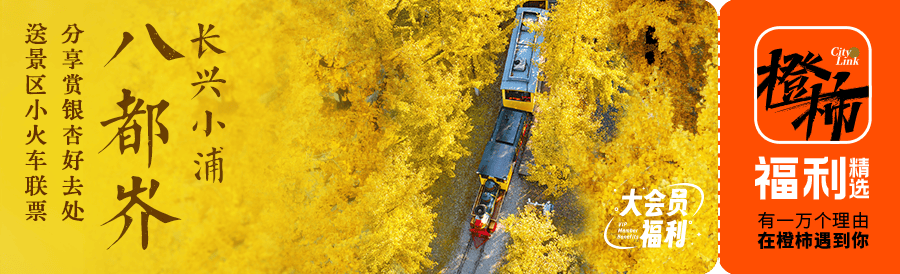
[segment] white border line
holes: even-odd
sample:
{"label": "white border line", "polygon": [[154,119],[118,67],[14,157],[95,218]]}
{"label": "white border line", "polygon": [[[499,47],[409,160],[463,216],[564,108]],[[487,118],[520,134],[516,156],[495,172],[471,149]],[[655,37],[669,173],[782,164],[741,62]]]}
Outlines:
{"label": "white border line", "polygon": [[719,259],[721,256],[721,224],[720,220],[721,216],[721,199],[719,194],[721,190],[721,169],[720,171],[721,163],[721,147],[719,143],[721,142],[721,135],[720,131],[721,127],[721,123],[720,119],[721,115],[721,110],[720,106],[721,102],[721,64],[719,56],[721,55],[721,38],[720,34],[721,30],[721,20],[717,17],[717,52],[716,60],[717,78],[717,126],[716,130],[717,134],[717,139],[716,143],[717,149],[717,190],[716,194],[717,202],[717,228],[716,232],[717,238],[717,257],[716,266],[710,271],[712,272],[717,268],[721,269]]}
{"label": "white border line", "polygon": [[774,30],[785,29],[818,29],[822,30],[829,29],[836,29],[853,30],[860,34],[865,40],[868,46],[869,68],[868,79],[869,77],[869,104],[868,108],[869,112],[869,120],[865,132],[856,139],[849,141],[779,141],[771,139],[761,132],[758,123],[758,100],[755,89],[753,90],[754,102],[754,122],[758,134],[770,143],[779,144],[851,144],[857,142],[867,135],[871,127],[873,121],[872,112],[872,67],[873,57],[871,44],[869,39],[863,32],[856,28],[848,26],[777,26],[765,30],[757,39],[754,49],[754,66],[753,68],[754,82],[753,86],[756,87],[758,82],[758,76],[755,71],[758,66],[757,61],[758,45],[761,39],[768,33]]}

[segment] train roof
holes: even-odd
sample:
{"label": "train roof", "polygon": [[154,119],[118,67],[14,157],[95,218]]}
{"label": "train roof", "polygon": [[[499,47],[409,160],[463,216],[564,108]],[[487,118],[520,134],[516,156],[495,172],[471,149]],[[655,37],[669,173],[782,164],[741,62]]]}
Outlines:
{"label": "train roof", "polygon": [[512,162],[515,157],[516,147],[522,132],[527,113],[514,109],[502,107],[494,128],[491,138],[485,148],[477,173],[484,176],[489,176],[507,181]]}
{"label": "train roof", "polygon": [[537,66],[541,59],[538,45],[542,43],[544,38],[542,34],[529,29],[525,26],[524,22],[529,21],[536,21],[541,17],[546,17],[546,10],[538,8],[518,8],[516,11],[516,26],[513,30],[511,36],[503,76],[501,80],[501,89],[508,90],[514,90],[532,93],[537,91],[538,76],[540,72]]}

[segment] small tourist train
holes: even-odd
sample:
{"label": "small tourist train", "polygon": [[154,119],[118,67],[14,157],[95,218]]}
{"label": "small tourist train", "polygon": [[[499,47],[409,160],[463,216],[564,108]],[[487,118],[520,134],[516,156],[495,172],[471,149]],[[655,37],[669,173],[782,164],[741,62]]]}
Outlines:
{"label": "small tourist train", "polygon": [[497,230],[499,213],[513,178],[514,172],[520,163],[521,155],[524,150],[529,130],[533,122],[534,100],[533,95],[545,89],[545,83],[538,78],[541,72],[537,64],[540,59],[539,45],[544,41],[541,31],[528,28],[544,20],[549,9],[557,1],[528,1],[516,10],[515,26],[512,32],[500,86],[503,105],[500,109],[491,137],[485,147],[480,163],[476,172],[480,181],[479,190],[471,212],[470,231],[474,239],[479,238],[485,241]]}

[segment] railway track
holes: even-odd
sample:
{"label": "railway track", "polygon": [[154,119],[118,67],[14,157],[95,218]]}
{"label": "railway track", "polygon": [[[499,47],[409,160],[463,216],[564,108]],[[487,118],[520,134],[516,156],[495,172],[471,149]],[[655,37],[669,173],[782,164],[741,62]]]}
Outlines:
{"label": "railway track", "polygon": [[[478,190],[472,209],[467,212],[471,216],[461,232],[455,260],[448,265],[456,264],[456,273],[487,273],[494,272],[501,262],[509,235],[503,231],[500,221],[510,214],[514,214],[524,203],[523,197],[529,184],[525,184],[519,176],[519,170],[526,150],[535,107],[532,96],[545,90],[545,83],[538,78],[541,73],[538,63],[540,59],[540,49],[534,46],[543,42],[543,34],[528,23],[543,23],[548,9],[557,1],[541,0],[526,1],[516,9],[515,26],[512,30],[503,71],[500,80],[500,94],[503,103],[493,128],[491,137],[486,143],[478,167],[475,171],[479,180]],[[481,241],[480,237],[491,237],[479,245],[474,241]],[[444,269],[443,273],[453,272],[453,269]]]}
{"label": "railway track", "polygon": [[[456,274],[460,274],[463,273],[464,266],[468,259],[468,255],[472,250],[474,241],[469,241],[465,250],[464,251],[460,266],[457,269]],[[478,250],[478,255],[474,263],[474,271],[466,273],[478,273],[478,267],[480,262],[483,257],[484,245],[480,245],[482,246],[475,248],[475,250]]]}

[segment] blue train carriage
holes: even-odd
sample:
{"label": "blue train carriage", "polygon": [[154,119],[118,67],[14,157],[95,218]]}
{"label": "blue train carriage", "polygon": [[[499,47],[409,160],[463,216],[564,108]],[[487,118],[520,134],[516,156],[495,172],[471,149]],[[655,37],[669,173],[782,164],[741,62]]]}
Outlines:
{"label": "blue train carriage", "polygon": [[503,106],[528,112],[534,112],[534,103],[532,95],[544,89],[545,83],[537,78],[541,73],[537,65],[541,62],[539,45],[543,42],[543,35],[539,32],[528,28],[524,22],[537,22],[541,17],[546,18],[547,9],[541,8],[554,4],[549,1],[529,1],[516,10],[516,21],[517,25],[512,31],[505,65],[500,87],[502,92]]}
{"label": "blue train carriage", "polygon": [[509,189],[510,182],[513,177],[513,172],[520,159],[520,152],[524,150],[527,133],[530,128],[532,116],[527,112],[511,108],[501,107],[499,116],[495,123],[495,127],[490,139],[485,148],[477,172],[481,185],[471,214],[470,229],[472,235],[486,240],[497,228],[499,213],[505,196]]}

